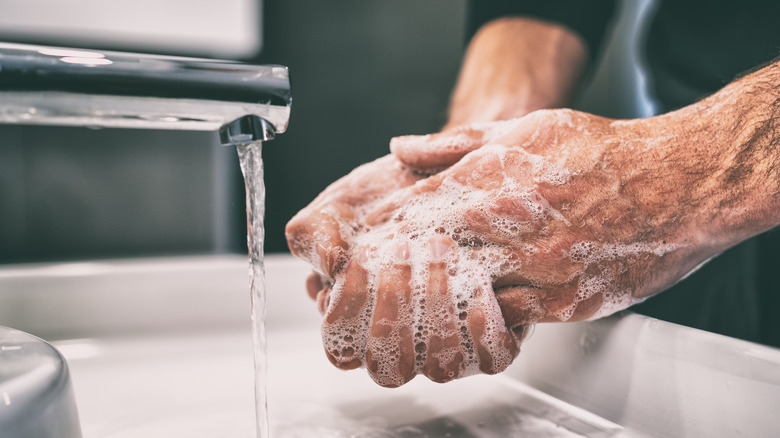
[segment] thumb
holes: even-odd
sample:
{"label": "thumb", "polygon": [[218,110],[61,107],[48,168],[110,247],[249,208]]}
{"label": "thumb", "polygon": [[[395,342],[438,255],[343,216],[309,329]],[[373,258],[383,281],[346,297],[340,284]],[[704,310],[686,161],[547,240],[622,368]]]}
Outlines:
{"label": "thumb", "polygon": [[456,163],[465,155],[502,136],[510,131],[518,119],[506,120],[508,121],[490,122],[482,122],[448,129],[439,133],[424,135],[412,135],[396,137],[391,140],[390,149],[394,156],[405,165],[413,169],[425,172],[432,172],[446,168]]}

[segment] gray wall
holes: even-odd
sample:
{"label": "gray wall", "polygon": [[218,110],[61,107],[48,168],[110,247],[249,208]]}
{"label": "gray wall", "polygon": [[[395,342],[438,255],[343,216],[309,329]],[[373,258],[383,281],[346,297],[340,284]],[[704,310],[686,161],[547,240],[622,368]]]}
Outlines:
{"label": "gray wall", "polygon": [[216,245],[214,206],[216,194],[213,189],[215,179],[213,135],[209,133],[140,131],[136,130],[91,130],[83,128],[0,126],[0,262],[13,262],[106,257],[121,257],[211,251]]}

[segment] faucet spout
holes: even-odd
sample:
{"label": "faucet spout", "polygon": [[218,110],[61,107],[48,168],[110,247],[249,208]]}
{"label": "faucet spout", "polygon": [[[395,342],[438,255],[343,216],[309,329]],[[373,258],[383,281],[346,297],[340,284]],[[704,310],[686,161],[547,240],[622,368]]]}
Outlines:
{"label": "faucet spout", "polygon": [[220,140],[223,145],[239,145],[259,141],[268,141],[274,139],[276,134],[275,127],[268,121],[255,115],[247,115],[223,126],[219,129]]}
{"label": "faucet spout", "polygon": [[287,129],[292,101],[288,68],[276,65],[250,65],[228,61],[87,50],[0,43],[0,123],[61,125],[130,128],[198,130],[219,130],[223,144],[240,144],[252,141],[267,140]]}

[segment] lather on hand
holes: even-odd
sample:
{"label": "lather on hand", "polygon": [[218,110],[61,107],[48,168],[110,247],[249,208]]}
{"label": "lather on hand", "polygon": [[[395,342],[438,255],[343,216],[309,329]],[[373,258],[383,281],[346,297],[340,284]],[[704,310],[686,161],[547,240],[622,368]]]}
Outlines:
{"label": "lather on hand", "polygon": [[[292,253],[312,263],[317,272],[306,283],[323,313],[323,341],[327,357],[338,367],[348,369],[365,366],[373,379],[383,386],[399,386],[421,373],[440,383],[476,372],[495,373],[504,369],[518,353],[523,336],[537,322],[579,320],[604,316],[667,288],[709,257],[780,222],[780,188],[777,115],[780,104],[780,69],[776,63],[736,81],[708,99],[672,113],[648,119],[617,121],[569,110],[544,110],[522,117],[528,110],[557,104],[578,74],[576,68],[561,76],[548,75],[545,66],[583,57],[582,43],[557,27],[514,18],[489,25],[473,40],[453,101],[450,125],[439,135],[398,137],[390,144],[394,154],[362,166],[332,185],[288,224],[287,233]],[[527,30],[553,45],[553,50],[529,52],[553,57],[508,69],[533,73],[523,77],[510,75],[491,82],[479,74],[500,71],[504,59],[530,59],[526,56],[494,57],[509,50],[529,51],[530,45],[504,43],[519,40]],[[515,86],[529,78],[536,87]],[[509,121],[489,122],[502,117],[520,117]],[[492,68],[468,69],[469,65],[488,65]],[[483,84],[498,84],[497,89],[484,89]]]}

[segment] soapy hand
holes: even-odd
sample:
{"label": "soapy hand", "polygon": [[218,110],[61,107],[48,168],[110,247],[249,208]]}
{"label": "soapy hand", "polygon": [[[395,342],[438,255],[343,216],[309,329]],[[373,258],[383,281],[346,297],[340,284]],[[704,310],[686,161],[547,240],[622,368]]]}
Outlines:
{"label": "soapy hand", "polygon": [[[517,353],[516,343],[499,317],[486,331],[485,310],[471,312],[467,322],[466,301],[453,303],[444,263],[442,259],[453,243],[447,239],[431,240],[429,248],[432,258],[424,285],[413,286],[410,282],[414,274],[410,261],[410,244],[402,242],[384,249],[389,253],[379,256],[365,241],[371,237],[371,225],[382,219],[370,217],[378,205],[384,205],[391,197],[425,177],[411,171],[392,156],[387,156],[359,168],[330,186],[308,206],[294,217],[287,226],[288,243],[293,254],[311,263],[316,270],[307,280],[307,290],[325,316],[323,323],[323,340],[328,358],[338,367],[349,370],[365,364],[373,378],[383,386],[401,386],[421,371],[436,381],[444,382],[462,375],[465,357],[459,350],[468,349],[471,363],[477,353],[485,356],[479,370],[494,373],[506,367]],[[501,315],[492,296],[486,288],[470,306],[480,308],[479,300],[485,302],[492,315]],[[486,347],[479,343],[485,334],[489,336],[497,331],[495,346]],[[468,330],[480,335],[474,346],[463,340]],[[496,357],[504,363],[491,366],[493,350],[498,350]],[[386,270],[377,266],[383,261],[391,261]]]}
{"label": "soapy hand", "polygon": [[362,212],[394,191],[411,185],[423,177],[411,171],[392,156],[386,156],[371,163],[359,167],[329,186],[313,201],[290,221],[285,229],[292,254],[309,262],[320,275],[312,275],[307,282],[307,289],[313,299],[322,288],[321,283],[341,271],[348,260],[354,238],[364,227],[360,217]]}
{"label": "soapy hand", "polygon": [[[439,382],[480,372],[493,374],[506,368],[518,353],[523,336],[536,322],[584,320],[613,313],[671,285],[716,251],[694,231],[698,217],[688,208],[708,189],[670,166],[674,142],[681,137],[665,119],[615,121],[569,110],[545,110],[511,121],[481,123],[433,135],[399,137],[390,144],[396,158],[420,172],[439,172],[425,178],[410,172],[389,156],[364,166],[337,183],[290,222],[287,235],[294,253],[318,266],[322,275],[309,278],[308,289],[315,292],[324,316],[322,334],[327,356],[338,367],[348,369],[365,366],[373,379],[383,386],[401,386],[419,373]],[[690,171],[695,163],[681,159],[679,165]]]}
{"label": "soapy hand", "polygon": [[401,223],[416,234],[433,229],[451,238],[458,246],[451,263],[469,275],[491,285],[508,328],[526,327],[537,322],[572,321],[601,317],[623,309],[673,284],[714,252],[697,229],[696,205],[707,187],[691,188],[702,182],[688,177],[694,166],[688,156],[669,166],[679,140],[688,140],[669,122],[673,117],[626,121],[616,121],[570,110],[542,110],[520,119],[474,125],[462,128],[472,138],[482,137],[487,141],[455,141],[464,134],[453,131],[435,135],[398,137],[390,145],[398,159],[422,173],[455,164],[408,189],[372,213],[379,217],[403,218]]}

